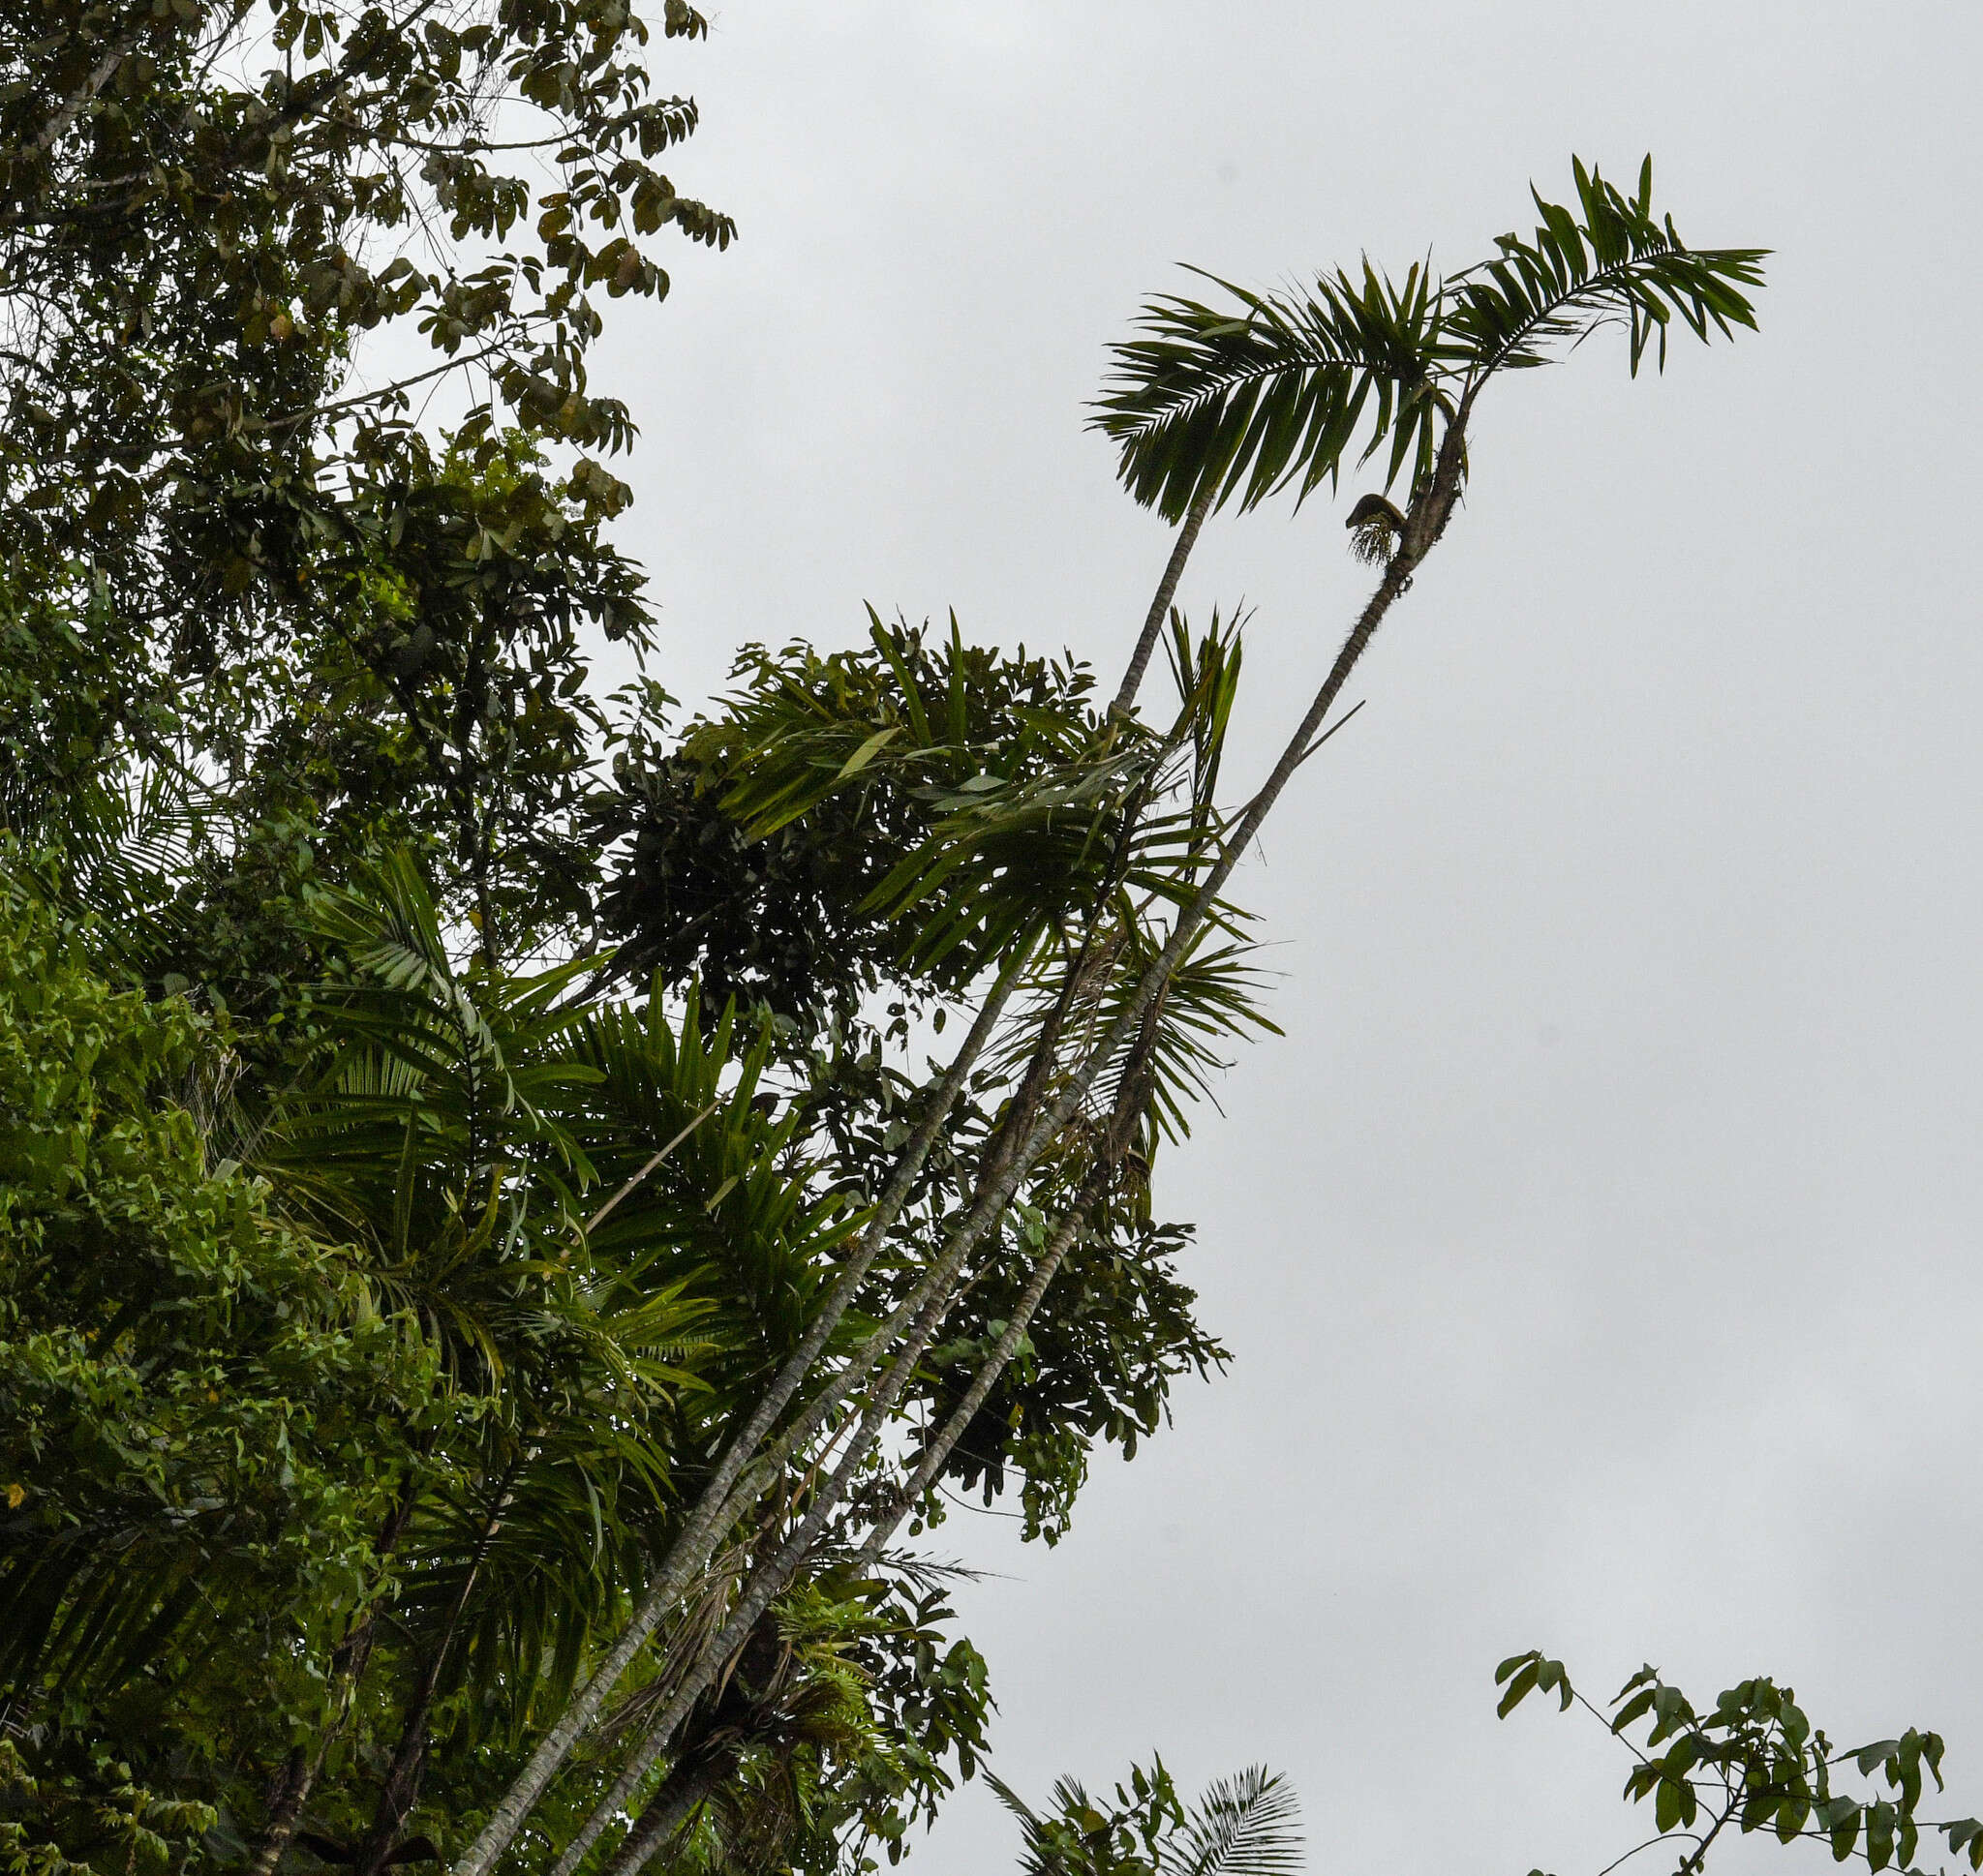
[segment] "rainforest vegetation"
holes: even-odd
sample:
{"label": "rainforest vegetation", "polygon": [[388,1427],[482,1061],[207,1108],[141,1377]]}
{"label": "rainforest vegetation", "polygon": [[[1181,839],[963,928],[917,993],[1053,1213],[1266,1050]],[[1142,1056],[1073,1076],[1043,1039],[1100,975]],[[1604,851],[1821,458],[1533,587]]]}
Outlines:
{"label": "rainforest vegetation", "polygon": [[[1631,370],[1752,327],[1758,252],[1687,248],[1641,169],[1628,189],[1588,168],[1465,271],[1330,271],[1281,296],[1198,279],[1135,318],[1092,407],[1129,493],[1177,530],[1153,598],[1127,598],[1121,673],[872,614],[852,650],[744,645],[723,696],[675,702],[635,542],[667,539],[610,466],[637,443],[632,414],[588,366],[609,318],[666,342],[669,243],[728,247],[731,218],[685,191],[706,21],[682,0],[645,20],[623,0],[23,0],[0,27],[0,1863],[22,1872],[174,1870],[857,1871],[895,1861],[990,1749],[991,1670],[954,1618],[955,1572],[917,1542],[958,1495],[1009,1505],[1050,1546],[1076,1517],[1091,1458],[1157,1436],[1175,1384],[1228,1360],[1191,1290],[1192,1227],[1164,1214],[1153,1174],[1234,1045],[1273,1028],[1234,875],[1255,833],[1333,725],[1345,679],[1456,515],[1474,410],[1602,327]],[[1701,1714],[1651,1678],[1612,1716],[1653,1729],[1632,1775],[1693,1866],[1725,1821],[1905,1865],[1940,1741],[1914,1732],[1857,1756],[1885,1796],[1844,1797],[1840,1758],[1771,1682],[1747,1682]],[[1279,750],[1229,747],[1241,634],[1173,609],[1184,558],[1212,515],[1342,495],[1374,588]],[[1159,1763],[1102,1798],[1064,1782],[1041,1812],[1001,1785],[1034,1871],[1278,1872],[1296,1861],[1292,1795],[1261,1770],[1182,1799]],[[1510,1662],[1507,1697],[1571,1690],[1559,1663]],[[645,674],[614,691],[595,673],[610,644]],[[1983,1861],[1983,1831],[1957,1823],[1950,1850]]]}

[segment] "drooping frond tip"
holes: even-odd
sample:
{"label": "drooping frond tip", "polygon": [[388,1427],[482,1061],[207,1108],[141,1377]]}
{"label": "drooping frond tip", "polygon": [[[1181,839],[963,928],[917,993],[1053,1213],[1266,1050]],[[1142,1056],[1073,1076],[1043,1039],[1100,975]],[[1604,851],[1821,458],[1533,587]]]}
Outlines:
{"label": "drooping frond tip", "polygon": [[1458,357],[1477,380],[1503,369],[1541,366],[1574,346],[1602,326],[1618,324],[1629,328],[1631,368],[1634,376],[1649,346],[1663,370],[1668,327],[1676,315],[1700,340],[1756,326],[1747,290],[1761,286],[1766,249],[1691,250],[1681,238],[1670,214],[1656,217],[1652,208],[1652,158],[1642,161],[1635,194],[1631,197],[1573,157],[1574,206],[1553,203],[1530,189],[1541,222],[1528,240],[1511,231],[1496,238],[1497,256],[1450,277],[1449,328]]}
{"label": "drooping frond tip", "polygon": [[1112,347],[1110,371],[1089,420],[1118,446],[1118,474],[1135,499],[1176,522],[1198,505],[1250,507],[1287,487],[1301,500],[1326,481],[1333,487],[1354,444],[1360,463],[1388,444],[1386,491],[1411,467],[1414,486],[1429,473],[1444,432],[1495,372],[1548,363],[1607,323],[1627,327],[1633,374],[1649,350],[1663,367],[1669,326],[1676,318],[1702,340],[1756,324],[1750,292],[1761,284],[1765,249],[1690,250],[1667,216],[1654,216],[1650,157],[1630,197],[1574,158],[1575,202],[1561,206],[1530,191],[1541,219],[1532,236],[1500,235],[1491,258],[1445,278],[1415,264],[1398,284],[1364,261],[1360,280],[1340,269],[1297,291],[1265,295],[1203,274],[1221,292],[1220,304],[1169,295],[1146,303],[1130,337]]}

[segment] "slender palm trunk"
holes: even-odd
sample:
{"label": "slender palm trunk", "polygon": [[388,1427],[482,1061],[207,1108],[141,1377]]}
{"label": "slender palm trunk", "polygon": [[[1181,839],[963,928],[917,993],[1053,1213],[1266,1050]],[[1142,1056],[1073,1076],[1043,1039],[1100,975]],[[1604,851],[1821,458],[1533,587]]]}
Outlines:
{"label": "slender palm trunk", "polygon": [[1053,1230],[1000,1338],[937,1435],[927,1444],[915,1469],[895,1499],[893,1508],[877,1521],[857,1556],[857,1569],[870,1569],[900,1523],[930,1488],[1014,1357],[1038,1308],[1077,1238],[1084,1221],[1085,1204],[1072,1205]]}
{"label": "slender palm trunk", "polygon": [[[972,1211],[938,1265],[954,1277],[964,1256],[1005,1207],[1021,1180],[1074,1113],[1102,1071],[1114,1059],[1159,997],[1293,774],[1312,751],[1344,686],[1392,605],[1408,586],[1419,565],[1443,533],[1456,494],[1468,400],[1448,434],[1432,485],[1413,509],[1405,545],[1388,566],[1265,784],[1250,801],[1213,867],[1175,923],[1164,949],[1148,967],[1099,1044],[1034,1124],[1023,1144]],[[872,1445],[873,1423],[895,1397],[929,1342],[943,1311],[933,1301],[908,1344],[899,1354],[835,1482],[851,1478],[853,1462]],[[823,1492],[806,1521],[816,1529],[830,1510]]]}
{"label": "slender palm trunk", "polygon": [[290,1750],[271,1785],[266,1819],[249,1866],[250,1876],[269,1876],[293,1836],[322,1755],[310,1753],[300,1744]]}
{"label": "slender palm trunk", "polygon": [[900,1156],[869,1227],[816,1316],[749,1418],[725,1449],[694,1508],[625,1628],[537,1746],[451,1876],[487,1876],[661,1619],[707,1562],[728,1523],[739,1476],[804,1382],[861,1286],[914,1188],[915,1180],[1018,983],[1025,959],[1009,959]]}
{"label": "slender palm trunk", "polygon": [[[874,1390],[838,1468],[818,1489],[803,1519],[773,1558],[754,1571],[726,1625],[686,1675],[614,1784],[571,1840],[554,1869],[554,1876],[569,1876],[667,1750],[676,1729],[720,1670],[722,1663],[744,1644],[774,1599],[787,1588],[815,1546],[827,1523],[858,1476],[914,1366],[932,1339],[949,1302],[947,1279],[943,1289],[920,1315],[900,1353]],[[953,1281],[962,1255],[945,1261]]]}
{"label": "slender palm trunk", "polygon": [[[660,1571],[617,1642],[531,1756],[470,1851],[455,1864],[449,1876],[487,1876],[672,1603],[703,1564],[746,1491],[738,1486],[740,1475],[793,1398],[860,1287],[912,1188],[913,1181],[1016,983],[1022,959],[1009,960],[933,1102],[929,1116],[905,1147],[871,1227],[818,1316],[751,1417],[727,1448]],[[1126,713],[1134,701],[1193,545],[1212,502],[1210,488],[1194,502],[1180,529],[1112,709]],[[799,1431],[782,1442],[787,1451],[814,1432],[834,1406],[863,1376],[901,1328],[892,1316],[886,1338],[873,1338],[868,1359],[809,1409]]]}
{"label": "slender palm trunk", "polygon": [[332,1682],[343,1691],[340,1707],[320,1737],[315,1751],[307,1754],[301,1746],[292,1750],[285,1764],[280,1788],[249,1863],[249,1876],[270,1876],[291,1842],[309,1797],[332,1748],[345,1727],[376,1638],[376,1622],[369,1611],[332,1656]]}
{"label": "slender palm trunk", "polygon": [[[929,1297],[866,1407],[854,1435],[835,1472],[815,1493],[804,1518],[774,1558],[753,1573],[727,1623],[686,1675],[615,1782],[565,1849],[552,1876],[570,1876],[668,1749],[672,1735],[730,1654],[743,1645],[771,1603],[797,1575],[873,1448],[899,1396],[936,1335],[954,1300],[954,1286],[972,1249],[1004,1213],[1015,1189],[1040,1152],[1038,1123],[1029,1138],[1032,1151],[1012,1156],[976,1203],[918,1290]],[[1154,1039],[1146,1015],[1124,1080],[1100,1175],[1119,1158],[1127,1139],[1125,1113],[1134,1113],[1146,1094],[1148,1051]],[[1042,1295],[1075,1236],[1090,1191],[1086,1188],[1064,1219],[1065,1234],[1038,1286]],[[1091,1059],[1085,1079],[1091,1083],[1100,1064]],[[1004,1353],[1007,1362],[1018,1344],[1016,1334]]]}
{"label": "slender palm trunk", "polygon": [[[1387,569],[1272,772],[1240,818],[1221,856],[1174,924],[1171,936],[1087,1060],[1031,1126],[1022,1146],[978,1199],[925,1282],[931,1298],[872,1396],[843,1459],[778,1555],[755,1571],[724,1630],[684,1680],[613,1787],[567,1847],[553,1876],[568,1876],[665,1751],[673,1731],[732,1650],[796,1572],[864,1464],[892,1407],[948,1308],[948,1290],[970,1252],[1003,1213],[1024,1176],[1067,1123],[1109,1062],[1114,1059],[1175,970],[1280,795],[1316,741],[1343,687],[1389,610],[1444,530],[1456,494],[1468,400],[1449,428],[1431,487],[1415,503],[1404,544]],[[484,1876],[693,1569],[679,1572],[667,1568],[641,1607],[645,1624],[635,1639],[632,1628],[547,1738],[453,1876]],[[1133,695],[1170,600],[1162,585],[1158,598],[1124,686]],[[778,1413],[759,1414],[733,1446],[732,1481]],[[1191,544],[1181,537],[1171,558],[1179,575]],[[694,1542],[715,1540],[718,1505]],[[825,1345],[821,1334],[805,1358],[808,1366]],[[863,1247],[879,1253],[878,1227]],[[783,1397],[788,1402],[804,1375],[799,1372]]]}
{"label": "slender palm trunk", "polygon": [[1180,525],[1170,557],[1110,711],[1112,715],[1126,716],[1132,709],[1196,539],[1216,499],[1218,484],[1213,478],[1195,497]]}
{"label": "slender palm trunk", "polygon": [[740,1753],[733,1747],[715,1752],[691,1766],[680,1767],[665,1779],[634,1823],[605,1876],[637,1876],[657,1854],[667,1848],[738,1762]]}
{"label": "slender palm trunk", "polygon": [[879,1517],[857,1557],[857,1568],[870,1568],[902,1520],[928,1491],[1017,1353],[1034,1316],[1087,1219],[1090,1206],[1103,1195],[1132,1143],[1136,1128],[1146,1109],[1152,1083],[1150,1065],[1156,1042],[1155,1005],[1145,1013],[1143,1030],[1121,1084],[1103,1155],[1048,1237],[1026,1286],[991,1354],[985,1359],[961,1400],[925,1449],[911,1476],[897,1497],[893,1508]]}

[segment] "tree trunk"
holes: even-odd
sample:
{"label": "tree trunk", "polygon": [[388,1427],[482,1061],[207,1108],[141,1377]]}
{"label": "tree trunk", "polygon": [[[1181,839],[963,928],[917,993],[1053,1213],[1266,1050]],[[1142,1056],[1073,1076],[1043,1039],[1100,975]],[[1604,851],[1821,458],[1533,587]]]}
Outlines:
{"label": "tree trunk", "polygon": [[857,1293],[906,1200],[924,1162],[1018,982],[1023,958],[1015,958],[1002,972],[931,1100],[930,1110],[905,1145],[869,1230],[814,1319],[743,1429],[727,1446],[687,1521],[625,1628],[517,1775],[478,1837],[449,1876],[487,1876],[660,1620],[706,1563],[724,1528],[734,1483],[805,1380]]}
{"label": "tree trunk", "polygon": [[741,1756],[741,1746],[728,1744],[672,1770],[634,1823],[604,1876],[639,1876],[655,1856],[668,1847],[717,1787],[735,1768]]}
{"label": "tree trunk", "polygon": [[[1004,1210],[1020,1182],[1073,1114],[1097,1076],[1129,1037],[1175,969],[1292,775],[1312,749],[1344,684],[1418,565],[1442,535],[1456,494],[1471,392],[1449,426],[1432,485],[1414,502],[1404,543],[1380,581],[1267,780],[1249,803],[1213,868],[1175,923],[1171,937],[1083,1068],[1038,1119],[992,1189],[981,1195],[931,1272],[947,1286],[970,1251]],[[789,1581],[877,1438],[880,1423],[931,1337],[942,1311],[925,1310],[909,1342],[885,1376],[846,1454],[783,1550],[753,1575],[738,1610],[700,1667],[690,1673],[615,1785],[567,1847],[553,1876],[568,1876],[628,1796],[665,1751],[668,1738],[725,1656]],[[646,1623],[607,1678],[604,1666],[580,1696],[588,1710],[577,1719],[578,1701],[545,1740],[454,1876],[484,1876],[662,1614],[667,1602],[652,1591],[641,1612]],[[798,1352],[778,1378],[793,1375],[791,1393],[803,1377]],[[751,1423],[760,1438],[777,1415],[761,1411]],[[825,1345],[823,1334],[806,1356],[808,1365]],[[671,1600],[692,1570],[667,1589]],[[878,1229],[863,1247],[878,1252]],[[734,1480],[744,1462],[740,1457],[728,1476]]]}
{"label": "tree trunk", "polygon": [[1132,1142],[1134,1130],[1147,1106],[1151,1086],[1150,1063],[1156,1044],[1156,1004],[1146,1013],[1134,1058],[1125,1073],[1110,1127],[1105,1153],[1053,1230],[1006,1327],[963,1397],[926,1450],[892,1509],[879,1518],[858,1556],[857,1568],[870,1568],[902,1520],[930,1486],[1017,1353],[1018,1347],[1085,1220],[1088,1207],[1102,1195]]}
{"label": "tree trunk", "polygon": [[1218,485],[1213,479],[1194,499],[1179,527],[1171,555],[1116,694],[1110,707],[1111,716],[1127,716],[1132,710],[1150,658],[1173,601],[1186,562],[1214,501]]}

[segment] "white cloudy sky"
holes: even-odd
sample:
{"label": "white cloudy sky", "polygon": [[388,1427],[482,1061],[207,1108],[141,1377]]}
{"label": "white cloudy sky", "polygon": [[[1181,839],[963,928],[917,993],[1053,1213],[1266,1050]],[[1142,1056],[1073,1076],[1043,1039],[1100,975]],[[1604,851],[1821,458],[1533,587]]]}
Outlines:
{"label": "white cloudy sky", "polygon": [[[783,4],[718,6],[709,44],[659,55],[707,114],[674,176],[740,218],[735,250],[683,257],[669,304],[622,327],[612,367],[642,421],[636,537],[663,604],[670,687],[694,696],[744,638],[851,640],[865,601],[1117,666],[1166,553],[1164,530],[1114,490],[1107,448],[1081,427],[1108,342],[1181,259],[1257,283],[1358,257],[1462,264],[1582,154],[1624,175],[1654,150],[1661,197],[1693,241],[1776,248],[1761,334],[1632,384],[1615,345],[1500,391],[1479,424],[1470,501],[1358,678],[1370,707],[1303,781],[1242,884],[1276,940],[1286,1040],[1252,1050],[1189,1150],[1161,1168],[1165,1208],[1201,1223],[1204,1309],[1238,1358],[1132,1467],[1103,1462],[1072,1539],[1022,1551],[995,1521],[955,1519],[946,1535],[996,1576],[963,1598],[997,1678],[999,1770],[1036,1795],[1062,1770],[1103,1782],[1158,1747],[1189,1783],[1265,1758],[1301,1788],[1320,1871],[1592,1873],[1632,1840],[1610,1753],[1571,1721],[1492,1719],[1493,1662],[1540,1643],[1606,1692],[1646,1657],[1707,1693],[1758,1669],[1789,1679],[1842,1740],[1934,1724],[1950,1736],[1953,1813],[1983,1809],[1983,1639],[1977,1634],[1982,1050],[1983,748],[1975,374],[1960,348],[1978,294],[1976,81],[1983,17],[1973,4]],[[1261,768],[1331,654],[1362,586],[1332,511],[1216,522],[1186,580],[1187,607],[1252,602],[1245,742]],[[1010,1827],[971,1793],[918,1860],[963,1876],[1010,1867]]]}

